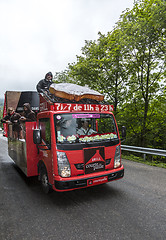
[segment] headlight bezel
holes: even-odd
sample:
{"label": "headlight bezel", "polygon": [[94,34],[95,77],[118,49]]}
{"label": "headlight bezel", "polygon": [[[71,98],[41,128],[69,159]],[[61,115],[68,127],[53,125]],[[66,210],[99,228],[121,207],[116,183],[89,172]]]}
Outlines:
{"label": "headlight bezel", "polygon": [[114,167],[115,169],[120,167],[121,165],[121,148],[119,144],[117,147],[116,145],[116,149],[114,159]]}
{"label": "headlight bezel", "polygon": [[58,173],[59,175],[64,178],[71,177],[71,169],[70,164],[67,157],[65,152],[61,152],[57,151],[57,157]]}

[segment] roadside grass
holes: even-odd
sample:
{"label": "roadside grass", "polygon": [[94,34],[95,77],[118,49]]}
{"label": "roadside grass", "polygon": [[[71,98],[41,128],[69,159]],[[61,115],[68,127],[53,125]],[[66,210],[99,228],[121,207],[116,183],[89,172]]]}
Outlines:
{"label": "roadside grass", "polygon": [[122,159],[125,159],[133,161],[138,162],[152,166],[154,166],[162,168],[166,168],[166,162],[163,162],[158,160],[148,159],[144,160],[144,158],[136,156],[132,154],[127,155],[122,153]]}

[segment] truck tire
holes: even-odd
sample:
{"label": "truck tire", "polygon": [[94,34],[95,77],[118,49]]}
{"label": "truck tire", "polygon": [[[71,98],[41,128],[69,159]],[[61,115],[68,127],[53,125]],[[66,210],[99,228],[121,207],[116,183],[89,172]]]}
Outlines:
{"label": "truck tire", "polygon": [[43,191],[45,191],[43,192],[47,194],[50,193],[52,190],[52,188],[49,182],[47,173],[46,169],[42,168],[40,174],[40,179]]}

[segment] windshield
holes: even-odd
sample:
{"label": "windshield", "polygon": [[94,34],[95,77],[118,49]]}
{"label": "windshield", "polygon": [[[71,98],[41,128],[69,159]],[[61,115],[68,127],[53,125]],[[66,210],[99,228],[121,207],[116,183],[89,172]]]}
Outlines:
{"label": "windshield", "polygon": [[102,114],[104,113],[96,114],[90,114],[86,113],[88,114],[55,114],[54,117],[56,133],[57,142],[60,143],[89,142],[100,141],[104,141],[117,138],[117,131],[114,119],[112,115],[110,114]]}

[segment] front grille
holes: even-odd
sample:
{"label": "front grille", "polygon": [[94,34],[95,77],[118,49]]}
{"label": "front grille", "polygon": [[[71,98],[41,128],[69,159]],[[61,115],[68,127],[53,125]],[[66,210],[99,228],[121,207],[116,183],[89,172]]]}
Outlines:
{"label": "front grille", "polygon": [[75,166],[77,169],[78,170],[84,170],[84,163],[77,163],[79,164],[75,164]]}
{"label": "front grille", "polygon": [[110,164],[111,160],[111,157],[110,159],[106,159],[106,165]]}

